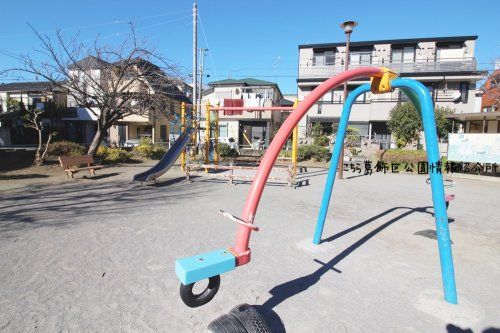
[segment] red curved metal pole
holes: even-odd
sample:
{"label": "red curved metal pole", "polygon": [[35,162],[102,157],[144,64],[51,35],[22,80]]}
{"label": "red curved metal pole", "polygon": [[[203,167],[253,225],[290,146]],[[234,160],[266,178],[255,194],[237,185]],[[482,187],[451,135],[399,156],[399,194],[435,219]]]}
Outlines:
{"label": "red curved metal pole", "polygon": [[[346,81],[364,77],[379,76],[383,74],[383,69],[375,67],[365,67],[351,70],[344,72],[329,79],[321,84],[310,93],[303,100],[285,121],[273,139],[260,164],[250,189],[242,212],[241,219],[246,222],[252,224],[267,180],[270,174],[272,168],[282,148],[293,129],[312,106],[319,99],[330,90],[338,86]],[[248,246],[250,238],[251,229],[246,226],[240,225],[238,228],[235,247],[230,249],[232,253],[236,256],[237,266],[245,264],[250,261],[250,250]]]}

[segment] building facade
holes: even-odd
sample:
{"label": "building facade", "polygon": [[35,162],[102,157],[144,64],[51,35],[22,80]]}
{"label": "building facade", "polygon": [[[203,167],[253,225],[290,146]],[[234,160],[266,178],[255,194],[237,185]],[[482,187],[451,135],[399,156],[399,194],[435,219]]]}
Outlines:
{"label": "building facade", "polygon": [[[277,83],[249,78],[244,79],[231,79],[216,81],[209,83],[209,89],[203,92],[202,105],[203,111],[201,115],[203,121],[205,118],[204,110],[207,104],[223,106],[267,107],[281,106],[284,99]],[[283,113],[274,111],[259,111],[251,112],[245,111],[241,112],[235,111],[219,111],[219,131],[221,140],[226,142],[226,139],[232,138],[241,146],[255,146],[258,141],[263,141],[266,146],[268,145],[283,120]]]}
{"label": "building facade", "polygon": [[54,129],[58,130],[63,127],[61,118],[65,116],[70,116],[72,111],[66,108],[67,100],[67,92],[62,89],[53,86],[48,82],[18,82],[14,83],[0,84],[0,146],[13,145],[28,145],[35,144],[37,139],[36,134],[32,129],[25,128],[22,119],[22,112],[38,109],[44,110],[45,112],[41,120],[46,130]]}
{"label": "building facade", "polygon": [[[140,58],[132,59],[136,65],[136,70],[146,70],[148,74],[144,74],[140,87],[138,82],[128,88],[128,92],[133,92],[145,89],[151,94],[163,94],[168,100],[163,110],[149,110],[145,113],[128,115],[117,121],[117,123],[109,129],[108,138],[112,145],[122,146],[127,140],[138,140],[144,137],[150,137],[154,143],[168,142],[173,122],[180,110],[182,102],[191,103],[191,101],[184,92],[189,93],[189,88],[184,83],[168,78],[160,68],[146,60]],[[75,117],[64,119],[70,128],[75,128],[76,137],[72,140],[90,145],[96,131],[96,124],[99,108],[77,106],[74,98],[68,96],[68,106],[78,107]],[[112,67],[121,64],[117,63],[105,63],[101,60],[89,56],[70,66],[69,71],[71,76],[78,77],[82,75],[78,71],[85,71],[84,75],[90,75],[97,83],[105,79],[101,72],[103,68]],[[89,85],[86,89],[93,89]],[[158,84],[162,81],[166,84]],[[90,94],[96,93],[91,91]]]}
{"label": "building facade", "polygon": [[[445,37],[351,42],[350,46],[349,69],[367,66],[387,67],[396,72],[402,77],[416,79],[429,88],[435,105],[454,108],[456,113],[480,112],[480,99],[476,98],[476,82],[484,78],[484,72],[478,71],[474,51],[477,36],[457,36],[455,37]],[[327,79],[343,71],[346,59],[346,44],[342,43],[332,43],[299,45],[298,99],[301,99]],[[387,128],[390,110],[400,103],[409,100],[397,89],[389,94],[374,95],[368,92],[358,99],[352,109],[349,125],[358,128],[364,137],[377,142],[384,149],[390,148],[391,136]],[[326,133],[335,132],[340,117],[343,104],[343,85],[329,92],[311,109],[306,117],[302,119],[299,125],[299,136],[307,137],[313,124],[318,122],[322,124]],[[348,91],[352,91],[360,85],[368,82],[366,79],[348,82]]]}

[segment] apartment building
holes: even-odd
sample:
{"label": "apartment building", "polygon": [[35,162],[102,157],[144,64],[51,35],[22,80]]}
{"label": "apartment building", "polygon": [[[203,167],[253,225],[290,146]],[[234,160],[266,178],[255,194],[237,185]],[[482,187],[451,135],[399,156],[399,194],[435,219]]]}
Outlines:
{"label": "apartment building", "polygon": [[[281,106],[283,102],[286,103],[280,90],[276,83],[252,78],[246,78],[242,79],[229,79],[211,82],[208,89],[203,92],[202,105],[205,111],[205,104],[224,106],[265,107]],[[267,146],[284,118],[282,112],[268,111],[257,111],[253,112],[243,111],[219,111],[220,138],[234,138],[240,146],[247,146],[254,145],[259,141],[264,141]],[[204,120],[205,115],[203,110],[202,119]]]}
{"label": "apartment building", "polygon": [[[477,36],[446,37],[382,40],[350,42],[349,68],[369,66],[380,66],[387,67],[404,77],[418,80],[428,87],[436,105],[453,108],[458,113],[480,112],[480,99],[476,97],[476,82],[484,78],[486,72],[478,71],[474,51]],[[298,98],[302,99],[321,83],[327,79],[343,71],[346,58],[346,42],[299,45]],[[407,101],[406,97],[397,89],[389,94],[375,95],[368,93],[358,98],[352,110],[349,125],[358,128],[364,136],[379,143],[381,148],[390,148],[391,136],[386,125],[390,110],[399,103]],[[309,112],[299,125],[299,136],[307,137],[313,124],[318,122],[323,125],[325,132],[335,132],[340,117],[343,104],[343,85],[327,93]],[[348,91],[352,91],[360,85],[368,82],[366,79],[348,82]]]}

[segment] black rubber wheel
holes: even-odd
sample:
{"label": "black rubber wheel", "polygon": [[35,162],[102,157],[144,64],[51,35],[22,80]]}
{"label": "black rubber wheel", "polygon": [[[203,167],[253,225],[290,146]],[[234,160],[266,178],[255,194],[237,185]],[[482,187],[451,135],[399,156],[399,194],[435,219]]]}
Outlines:
{"label": "black rubber wheel", "polygon": [[230,314],[224,314],[211,322],[207,327],[207,331],[211,333],[249,333],[236,317]]}
{"label": "black rubber wheel", "polygon": [[262,317],[256,309],[248,304],[240,304],[232,309],[229,313],[230,314],[235,316],[249,333],[272,333],[266,321]]}
{"label": "black rubber wheel", "polygon": [[193,308],[201,306],[206,304],[211,301],[218,291],[220,284],[220,274],[209,278],[209,282],[207,287],[202,293],[198,294],[193,294],[193,288],[195,283],[185,285],[181,283],[180,290],[180,296],[183,302],[188,306]]}

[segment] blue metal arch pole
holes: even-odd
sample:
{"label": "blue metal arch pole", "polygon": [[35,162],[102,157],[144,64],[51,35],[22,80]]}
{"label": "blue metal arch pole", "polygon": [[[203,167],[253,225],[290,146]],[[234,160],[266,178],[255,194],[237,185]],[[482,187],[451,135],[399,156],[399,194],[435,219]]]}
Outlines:
{"label": "blue metal arch pole", "polygon": [[[445,300],[450,303],[457,304],[457,297],[453,262],[444,190],[442,175],[438,168],[440,168],[440,161],[437,136],[434,115],[434,109],[431,97],[427,88],[418,81],[406,79],[396,79],[391,82],[392,88],[401,88],[421,113],[423,123],[431,182],[431,186],[435,217],[444,293]],[[350,111],[355,100],[362,94],[370,90],[370,84],[364,84],[350,94],[345,102],[335,144],[320,211],[318,218],[313,243],[320,244],[323,229],[334,183],[336,170],[340,153],[341,146],[344,141]]]}
{"label": "blue metal arch pole", "polygon": [[[323,230],[334,184],[338,164],[341,153],[352,105],[357,98],[364,93],[369,92],[371,88],[370,84],[364,84],[359,87],[349,94],[345,101],[340,120],[337,134],[331,159],[322,201],[317,221],[315,232],[313,239],[313,244],[320,244]],[[343,168],[343,161],[341,166]]]}

